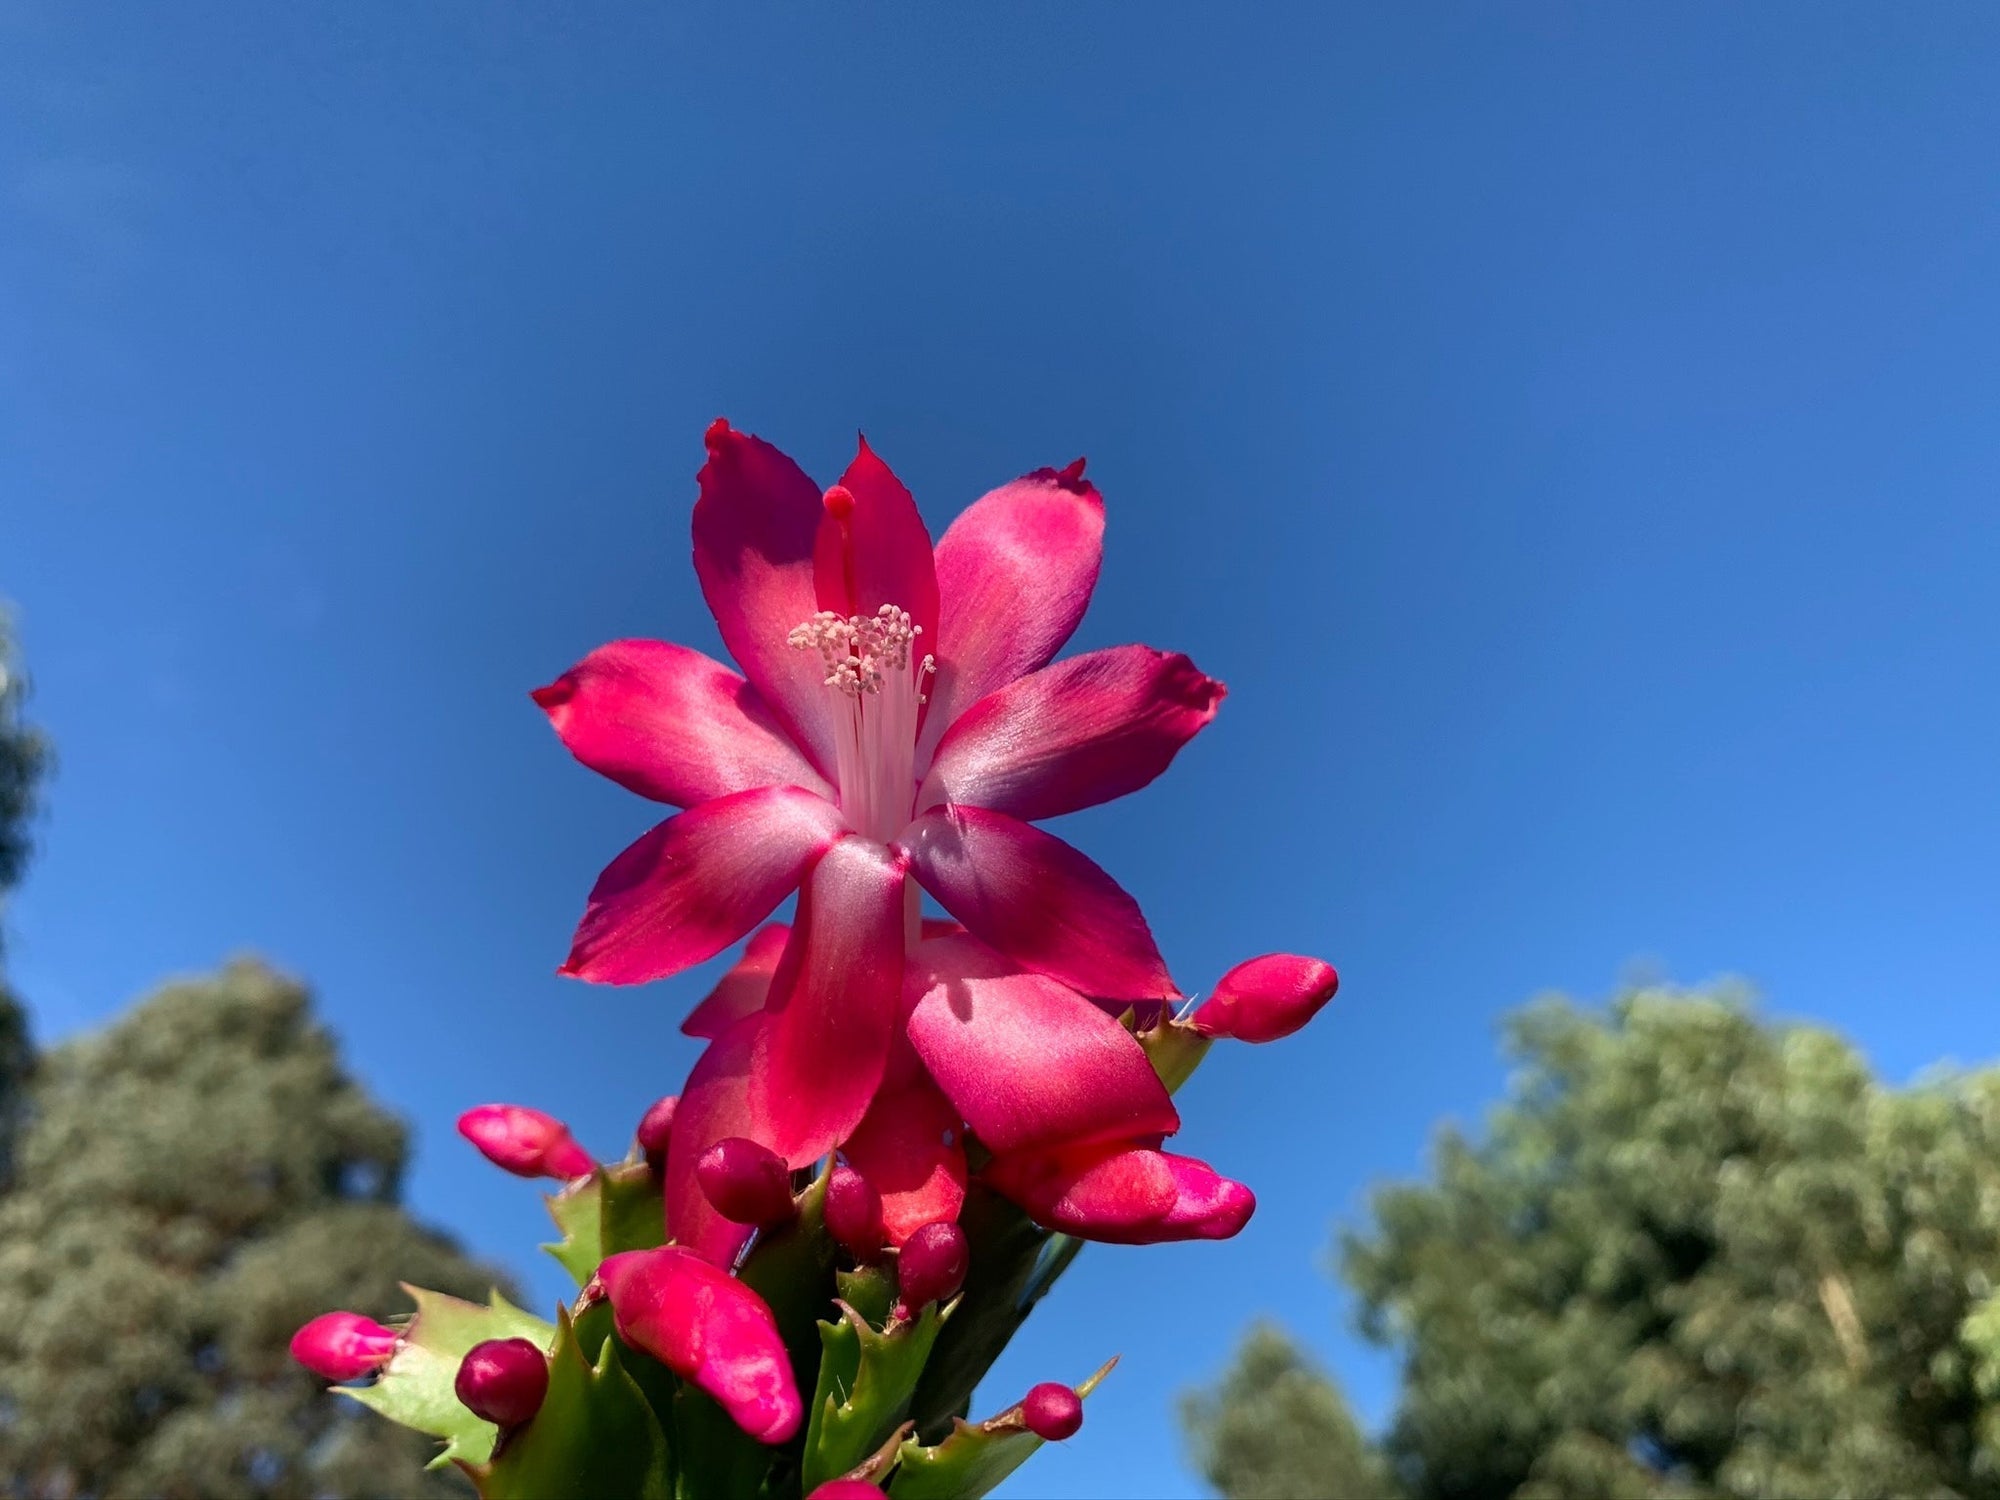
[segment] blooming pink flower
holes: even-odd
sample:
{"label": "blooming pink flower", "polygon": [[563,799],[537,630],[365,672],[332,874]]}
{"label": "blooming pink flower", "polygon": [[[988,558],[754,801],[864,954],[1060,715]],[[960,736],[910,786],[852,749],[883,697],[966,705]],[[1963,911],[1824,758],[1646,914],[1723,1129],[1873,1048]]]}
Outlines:
{"label": "blooming pink flower", "polygon": [[785,1346],[771,1311],[752,1289],[685,1248],[670,1246],[615,1254],[601,1264],[592,1285],[609,1298],[620,1338],[654,1357],[713,1397],[747,1434],[766,1444],[786,1443],[797,1431],[804,1411]]}
{"label": "blooming pink flower", "polygon": [[[823,493],[778,450],[719,421],[710,428],[694,518],[695,570],[741,675],[679,645],[629,640],[602,647],[534,696],[576,758],[640,794],[683,808],[619,855],[595,886],[563,972],[603,983],[637,983],[678,973],[745,935],[793,890],[800,900],[792,928],[766,927],[685,1028],[713,1040],[682,1096],[665,1172],[669,1222],[676,1239],[724,1262],[746,1233],[716,1216],[693,1178],[699,1153],[728,1134],[759,1140],[797,1168],[840,1146],[881,1193],[890,1240],[955,1211],[965,1180],[959,1122],[1027,1145],[1168,1132],[1179,1123],[1136,1043],[1075,992],[1170,1000],[1179,995],[1136,903],[1088,858],[1032,823],[1144,787],[1213,716],[1225,690],[1182,657],[1128,645],[1049,664],[1079,620],[1099,572],[1104,507],[1078,463],[1005,484],[967,509],[934,548],[910,494],[865,443],[837,486]],[[919,887],[956,917],[953,939],[924,939]]]}
{"label": "blooming pink flower", "polygon": [[494,1164],[518,1176],[568,1179],[589,1174],[594,1168],[594,1160],[572,1137],[566,1125],[543,1112],[524,1106],[505,1104],[487,1104],[468,1110],[459,1117],[456,1129]]}
{"label": "blooming pink flower", "polygon": [[290,1352],[295,1361],[328,1381],[343,1382],[358,1379],[385,1364],[394,1352],[399,1337],[395,1331],[353,1312],[337,1311],[316,1316],[297,1331],[290,1342]]}
{"label": "blooming pink flower", "polygon": [[1209,998],[1196,1009],[1190,1020],[1196,1030],[1209,1037],[1229,1037],[1255,1043],[1277,1040],[1301,1029],[1336,993],[1339,977],[1332,966],[1319,959],[1287,954],[1270,954],[1244,961],[1224,975]]}

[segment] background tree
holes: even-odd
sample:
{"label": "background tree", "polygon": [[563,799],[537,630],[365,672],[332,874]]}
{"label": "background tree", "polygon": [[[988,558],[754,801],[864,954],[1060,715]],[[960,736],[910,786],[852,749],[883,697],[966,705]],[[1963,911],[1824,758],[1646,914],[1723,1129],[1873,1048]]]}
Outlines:
{"label": "background tree", "polygon": [[1304,1500],[1304,1496],[1374,1497],[1393,1493],[1385,1463],[1367,1442],[1334,1384],[1274,1324],[1258,1323],[1246,1335],[1232,1363],[1214,1389],[1183,1397],[1181,1416],[1197,1468],[1215,1489],[1234,1500]]}
{"label": "background tree", "polygon": [[[1553,1000],[1526,1009],[1508,1025],[1519,1073],[1480,1144],[1446,1130],[1435,1151],[1435,1181],[1378,1193],[1371,1227],[1345,1238],[1342,1271],[1362,1297],[1365,1332],[1403,1351],[1401,1398],[1382,1446],[1398,1484],[1412,1497],[2000,1495],[2000,1451],[1992,1443],[1990,1398],[2000,1393],[2000,1309],[1986,1303],[2000,1269],[2000,1070],[1936,1077],[1904,1090],[1881,1086],[1849,1044],[1823,1029],[1762,1024],[1735,993],[1654,990],[1631,993],[1601,1013]],[[1224,1494],[1254,1494],[1221,1472]],[[1309,1449],[1323,1441],[1299,1428],[1293,1440]]]}
{"label": "background tree", "polygon": [[[408,1309],[397,1278],[482,1297],[493,1277],[397,1206],[407,1135],[345,1072],[302,987],[256,963],[240,962],[214,977],[170,985],[100,1033],[66,1042],[36,1059],[21,1008],[0,985],[0,1108],[14,1168],[0,1200],[0,1493],[16,1496],[264,1497],[381,1496],[470,1493],[453,1475],[418,1475],[432,1448],[416,1435],[375,1420],[289,1361],[286,1344],[299,1323],[332,1306],[382,1317]],[[0,628],[0,899],[18,881],[29,850],[28,823],[47,748],[21,716],[25,684]]]}

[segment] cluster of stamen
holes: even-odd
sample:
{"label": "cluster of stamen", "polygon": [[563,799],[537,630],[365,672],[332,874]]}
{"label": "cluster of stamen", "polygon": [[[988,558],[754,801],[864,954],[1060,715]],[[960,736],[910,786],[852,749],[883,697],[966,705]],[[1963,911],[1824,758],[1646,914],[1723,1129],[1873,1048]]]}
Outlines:
{"label": "cluster of stamen", "polygon": [[[851,697],[880,693],[886,684],[901,678],[910,668],[915,641],[923,628],[913,623],[909,612],[891,604],[882,604],[874,616],[843,616],[823,610],[790,631],[787,643],[794,649],[818,651],[826,668],[825,684]],[[926,655],[918,662],[915,678],[918,703],[924,702],[923,679],[936,669],[933,657]]]}
{"label": "cluster of stamen", "polygon": [[872,615],[841,615],[823,610],[790,631],[787,640],[793,649],[817,651],[825,669],[824,684],[840,695],[841,708],[834,715],[835,770],[841,806],[856,831],[887,843],[909,820],[915,790],[912,772],[916,733],[928,678],[935,670],[934,657],[914,654],[921,628],[904,608],[885,603]]}

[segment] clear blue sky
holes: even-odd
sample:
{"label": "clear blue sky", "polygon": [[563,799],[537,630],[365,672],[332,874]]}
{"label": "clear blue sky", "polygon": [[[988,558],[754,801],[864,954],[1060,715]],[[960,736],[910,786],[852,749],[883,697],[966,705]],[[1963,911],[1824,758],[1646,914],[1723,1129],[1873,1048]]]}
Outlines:
{"label": "clear blue sky", "polygon": [[1217,724],[1149,791],[1064,828],[1139,895],[1185,985],[1271,947],[1324,953],[1344,971],[1337,1007],[1288,1045],[1219,1053],[1185,1096],[1187,1146],[1255,1184],[1262,1211],[1230,1245],[1090,1252],[1000,1368],[995,1397],[1126,1354],[1079,1440],[1025,1470],[1015,1494],[1191,1494],[1168,1409],[1254,1311],[1279,1313],[1329,1358],[1372,1416],[1389,1400],[1389,1367],[1352,1337],[1320,1256],[1371,1181],[1416,1169],[1439,1117],[1474,1118],[1501,1085],[1495,1016],[1545,987],[1602,996],[1637,962],[1684,981],[1742,973],[1779,1009],[1845,1028],[1890,1076],[1998,1051],[2000,763],[2000,14],[1990,6],[875,6],[97,5],[45,2],[0,9],[0,594],[12,595],[61,763],[37,869],[12,914],[12,968],[47,1038],[101,1021],[163,977],[251,948],[312,979],[360,1074],[418,1127],[413,1203],[555,1293],[532,1189],[480,1168],[449,1130],[461,1106],[498,1097],[547,1106],[607,1153],[692,1060],[674,1028],[704,979],[595,990],[553,976],[589,882],[652,809],[569,763],[525,695],[598,641],[644,633],[715,647],[688,564],[687,517],[704,424],[722,412],[831,478],[863,426],[938,526],[992,482],[1085,452],[1112,508],[1105,582],[1077,643],[1181,647],[1233,690]]}

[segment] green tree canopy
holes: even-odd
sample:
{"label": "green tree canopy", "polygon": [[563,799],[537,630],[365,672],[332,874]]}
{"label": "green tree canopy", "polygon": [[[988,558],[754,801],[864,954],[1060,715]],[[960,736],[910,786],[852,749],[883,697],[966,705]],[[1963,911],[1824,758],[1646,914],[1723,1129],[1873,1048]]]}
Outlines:
{"label": "green tree canopy", "polygon": [[411,1496],[422,1483],[439,1493],[458,1492],[446,1476],[414,1477],[431,1454],[424,1440],[372,1420],[288,1360],[289,1335],[312,1314],[342,1306],[380,1317],[407,1310],[400,1277],[467,1296],[484,1296],[492,1277],[443,1238],[414,1224],[396,1202],[407,1149],[405,1131],[346,1074],[302,987],[256,963],[238,962],[214,977],[169,985],[103,1032],[55,1047],[38,1062],[13,1187],[0,1202],[0,1485],[11,1494],[201,1497]]}
{"label": "green tree canopy", "polygon": [[[1434,1181],[1379,1192],[1370,1225],[1344,1239],[1343,1272],[1362,1298],[1364,1332],[1403,1354],[1401,1396],[1382,1448],[1399,1486],[1412,1497],[1794,1496],[2000,1496],[2000,1453],[1989,1401],[2000,1392],[2000,1308],[1987,1304],[2000,1268],[2000,1069],[1938,1077],[1903,1090],[1882,1085],[1846,1041],[1822,1029],[1761,1023],[1736,993],[1631,992],[1602,1012],[1550,1000],[1516,1015],[1507,1034],[1520,1070],[1481,1142],[1447,1129],[1436,1147]],[[1251,1495],[1226,1468],[1209,1468],[1223,1494]],[[1302,1424],[1294,1441],[1309,1448],[1325,1442]]]}

